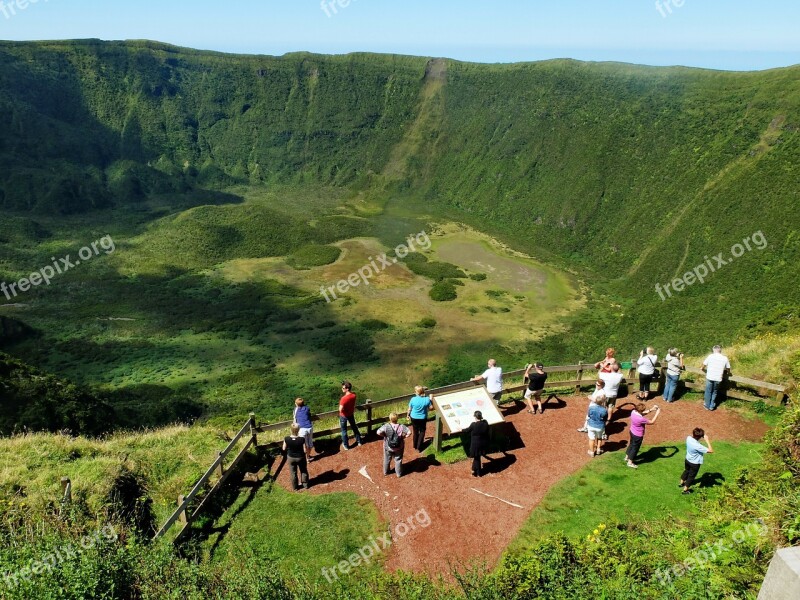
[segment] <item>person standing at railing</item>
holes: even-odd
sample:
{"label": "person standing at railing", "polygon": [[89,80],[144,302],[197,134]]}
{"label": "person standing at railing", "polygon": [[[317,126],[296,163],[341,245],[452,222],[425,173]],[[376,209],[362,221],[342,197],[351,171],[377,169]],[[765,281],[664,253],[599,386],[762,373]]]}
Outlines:
{"label": "person standing at railing", "polygon": [[303,398],[297,398],[295,401],[295,406],[293,418],[294,422],[298,423],[300,427],[299,435],[305,439],[308,452],[308,460],[313,461],[311,454],[314,448],[313,443],[313,424],[311,418],[310,408],[306,406]]}
{"label": "person standing at railing", "polygon": [[282,449],[287,458],[287,463],[290,470],[293,490],[296,491],[300,489],[298,482],[298,469],[301,475],[302,489],[308,489],[309,485],[309,478],[307,462],[308,452],[308,448],[304,437],[300,435],[300,425],[296,422],[291,425],[291,435],[284,438]]}
{"label": "person standing at railing", "polygon": [[407,417],[411,422],[413,430],[413,436],[412,440],[414,449],[419,452],[423,452],[426,433],[426,428],[428,417],[428,411],[433,407],[433,395],[424,395],[425,389],[419,385],[415,387],[415,395],[410,400],[407,413]]}
{"label": "person standing at railing", "polygon": [[356,444],[362,446],[362,439],[355,420],[356,394],[352,392],[352,384],[348,381],[342,381],[342,391],[343,395],[340,400],[339,407],[339,416],[341,431],[342,445],[345,450],[349,450],[351,448],[348,440],[347,425],[350,424],[354,432]]}
{"label": "person standing at railing", "polygon": [[615,357],[615,349],[609,346],[606,350],[604,359],[595,363],[594,367],[602,373],[610,373],[614,364],[617,364],[617,361]]}
{"label": "person standing at railing", "polygon": [[618,391],[624,375],[620,373],[620,365],[615,361],[611,366],[611,370],[608,372],[601,371],[598,375],[599,380],[602,380],[605,384],[603,390],[606,398],[608,415],[607,416],[607,424],[611,421],[613,413],[615,408],[618,395]]}
{"label": "person standing at railing", "polygon": [[653,380],[658,383],[659,378],[656,372],[656,366],[658,362],[658,358],[653,348],[648,346],[645,350],[640,351],[640,356],[637,362],[639,375],[640,388],[637,397],[641,400],[649,400],[650,385]]}
{"label": "person standing at railing", "polygon": [[666,375],[666,380],[663,395],[664,400],[669,403],[673,402],[675,393],[681,372],[684,368],[684,361],[683,363],[684,354],[679,352],[675,347],[668,350],[665,362],[667,368]]}
{"label": "person standing at railing", "polygon": [[720,345],[715,345],[712,350],[712,354],[707,357],[703,362],[702,369],[706,374],[706,384],[704,396],[704,405],[707,410],[712,411],[716,409],[716,403],[718,391],[725,376],[730,376],[731,372],[731,366],[727,357],[722,353],[722,349]]}
{"label": "person standing at railing", "polygon": [[[523,395],[528,405],[528,413],[536,415],[536,410],[533,406],[533,401],[536,401],[540,414],[543,414],[543,405],[541,399],[547,377],[542,363],[538,362],[534,364],[527,364],[523,379],[528,379],[528,388]],[[535,370],[533,374],[530,373],[532,367]]]}
{"label": "person standing at railing", "polygon": [[502,397],[503,386],[502,373],[502,368],[498,366],[496,359],[489,359],[487,363],[487,369],[480,375],[474,376],[470,381],[477,382],[485,381],[486,389],[491,396],[495,404],[499,406],[499,403]]}

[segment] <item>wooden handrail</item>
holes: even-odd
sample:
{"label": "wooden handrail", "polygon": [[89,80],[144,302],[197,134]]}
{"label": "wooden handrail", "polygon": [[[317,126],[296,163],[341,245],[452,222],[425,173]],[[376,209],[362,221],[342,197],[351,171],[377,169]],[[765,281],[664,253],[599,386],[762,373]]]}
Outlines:
{"label": "wooden handrail", "polygon": [[[227,456],[246,433],[250,433],[251,425],[255,423],[252,416],[234,437],[224,450],[219,453],[217,458],[193,487],[189,494],[181,497],[177,508],[172,514],[164,523],[152,539],[156,540],[163,536],[172,526],[176,522],[180,519],[185,518],[188,507],[203,487],[223,464],[224,461]],[[251,438],[237,457],[235,463],[239,460],[243,454],[253,443]],[[224,469],[221,479],[226,478]],[[187,526],[191,521],[191,519],[187,519]]]}

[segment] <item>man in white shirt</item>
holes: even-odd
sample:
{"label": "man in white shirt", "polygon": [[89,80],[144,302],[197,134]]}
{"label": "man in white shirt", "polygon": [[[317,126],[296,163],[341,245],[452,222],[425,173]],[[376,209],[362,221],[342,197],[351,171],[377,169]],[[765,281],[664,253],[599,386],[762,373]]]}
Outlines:
{"label": "man in white shirt", "polygon": [[489,359],[487,363],[487,368],[483,374],[474,376],[471,380],[476,382],[485,381],[486,388],[497,406],[502,396],[503,385],[502,376],[502,368],[498,366],[495,359]]}
{"label": "man in white shirt", "polygon": [[597,377],[605,383],[603,390],[607,401],[607,408],[608,414],[606,423],[611,421],[613,410],[614,412],[619,387],[623,377],[618,363],[613,363],[611,372],[600,372]]}
{"label": "man in white shirt", "polygon": [[702,369],[706,374],[706,385],[704,397],[704,405],[706,409],[712,411],[716,409],[716,399],[719,388],[723,380],[726,375],[730,376],[731,370],[731,366],[727,357],[722,354],[722,349],[720,345],[715,345],[712,350],[712,354],[707,357],[703,362]]}

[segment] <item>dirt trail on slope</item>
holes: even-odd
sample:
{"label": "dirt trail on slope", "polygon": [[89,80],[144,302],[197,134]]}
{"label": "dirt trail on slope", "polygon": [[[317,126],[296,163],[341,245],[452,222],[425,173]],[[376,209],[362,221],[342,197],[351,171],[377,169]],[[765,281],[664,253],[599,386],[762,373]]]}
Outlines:
{"label": "dirt trail on slope", "polygon": [[[473,563],[484,563],[491,569],[550,487],[593,460],[620,460],[629,439],[627,418],[632,407],[622,398],[614,420],[609,426],[608,456],[593,458],[587,455],[587,436],[575,431],[583,421],[588,402],[585,397],[561,397],[550,399],[543,415],[531,415],[511,404],[506,411],[506,433],[512,440],[512,449],[505,454],[491,454],[487,474],[480,478],[471,477],[470,461],[449,465],[432,463],[407,445],[403,478],[382,475],[382,441],[373,440],[349,451],[330,448],[332,453],[310,463],[311,487],[308,493],[353,492],[373,501],[394,532],[397,526],[424,509],[431,518],[427,528],[417,527],[402,537],[397,536],[388,553],[387,568],[446,575],[454,568],[462,568]],[[664,403],[658,398],[662,413],[657,424],[648,428],[645,445],[682,441],[695,426],[704,427],[713,441],[760,441],[769,428],[761,421],[748,421],[734,412],[721,409],[708,413],[699,402]],[[284,468],[279,476],[279,483],[290,489],[289,472]],[[472,488],[524,507],[518,508],[476,492]],[[358,473],[365,464],[374,484]],[[432,436],[434,424],[428,423],[428,436]]]}

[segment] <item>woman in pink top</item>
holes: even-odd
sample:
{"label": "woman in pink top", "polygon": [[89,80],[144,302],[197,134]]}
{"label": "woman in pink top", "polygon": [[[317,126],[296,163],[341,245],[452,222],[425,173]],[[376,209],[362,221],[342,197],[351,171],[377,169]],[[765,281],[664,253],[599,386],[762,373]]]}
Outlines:
{"label": "woman in pink top", "polygon": [[[660,413],[660,408],[654,405],[650,410],[646,410],[645,404],[640,402],[636,406],[631,415],[630,434],[630,442],[626,452],[626,463],[628,467],[635,469],[639,467],[634,463],[642,444],[646,426],[655,423]],[[655,417],[651,421],[643,417],[654,410],[656,411]]]}

